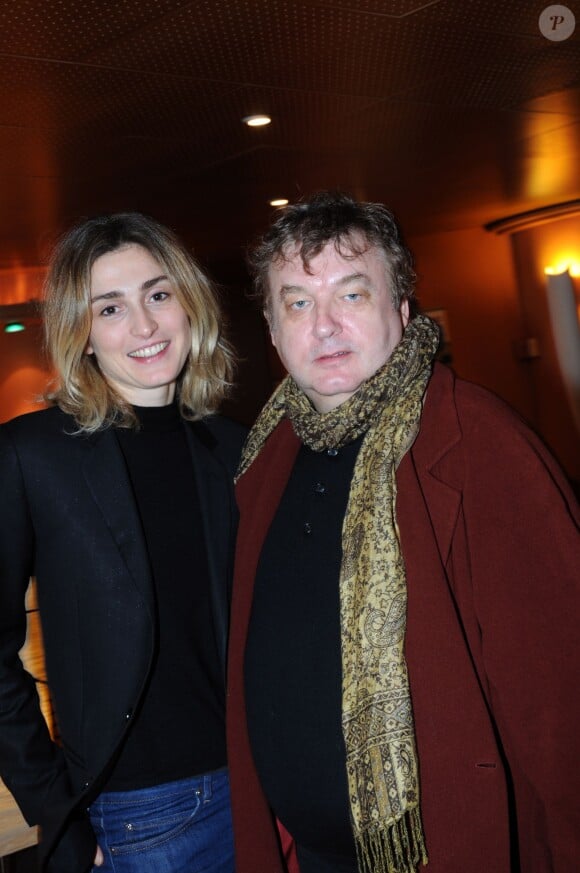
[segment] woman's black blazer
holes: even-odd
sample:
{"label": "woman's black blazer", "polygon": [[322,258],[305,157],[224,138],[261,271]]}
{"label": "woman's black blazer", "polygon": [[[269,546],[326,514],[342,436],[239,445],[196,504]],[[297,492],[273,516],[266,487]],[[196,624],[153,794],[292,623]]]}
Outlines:
{"label": "woman's black blazer", "polygon": [[[87,824],[83,811],[96,794],[128,726],[148,677],[154,645],[152,581],[145,542],[125,463],[114,429],[108,428],[91,435],[73,435],[75,421],[55,407],[18,418],[0,427],[0,773],[29,823],[41,825],[43,868],[60,873],[79,873],[79,857],[95,850],[87,841]],[[230,583],[237,516],[232,482],[244,435],[244,428],[218,416],[195,423],[184,422],[203,516],[210,571],[213,614],[221,661],[225,672]],[[24,599],[30,576],[36,577],[48,679],[62,745],[57,747],[51,740],[39,708],[34,682],[23,668],[18,655],[27,632]]]}

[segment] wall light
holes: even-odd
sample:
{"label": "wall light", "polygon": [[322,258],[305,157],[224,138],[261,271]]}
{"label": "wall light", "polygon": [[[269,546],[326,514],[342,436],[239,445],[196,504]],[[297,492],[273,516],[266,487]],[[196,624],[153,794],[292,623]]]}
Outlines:
{"label": "wall light", "polygon": [[20,322],[13,322],[5,325],[4,332],[9,334],[12,333],[16,333],[24,331],[26,328],[25,324]]}
{"label": "wall light", "polygon": [[547,299],[552,330],[559,366],[576,427],[580,433],[580,328],[574,284],[568,269],[556,273],[553,267],[545,268]]}
{"label": "wall light", "polygon": [[265,126],[270,124],[272,120],[270,116],[263,114],[257,114],[253,115],[247,116],[242,119],[243,123],[250,127],[260,127]]}
{"label": "wall light", "polygon": [[269,201],[269,205],[273,207],[282,207],[286,206],[289,202],[287,198],[279,198],[277,199],[273,199]]}
{"label": "wall light", "polygon": [[556,264],[546,267],[544,271],[546,275],[557,275],[565,273],[567,271],[571,277],[580,277],[580,261],[577,262],[567,257],[563,257]]}

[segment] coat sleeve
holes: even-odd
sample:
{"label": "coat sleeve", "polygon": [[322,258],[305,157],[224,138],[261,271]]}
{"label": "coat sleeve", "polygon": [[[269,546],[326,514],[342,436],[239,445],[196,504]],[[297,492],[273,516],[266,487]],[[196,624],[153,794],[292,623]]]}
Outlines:
{"label": "coat sleeve", "polygon": [[[25,594],[34,568],[34,533],[29,511],[24,480],[16,448],[6,425],[0,428],[0,743],[0,774],[29,824],[44,826],[47,814],[57,809],[70,809],[74,802],[62,753],[52,740],[40,708],[35,682],[23,667],[19,654],[26,636]],[[89,846],[85,835],[85,854],[94,857],[94,835]],[[71,870],[89,869],[77,864]]]}
{"label": "coat sleeve", "polygon": [[577,800],[580,783],[580,697],[577,686],[580,669],[580,545],[578,507],[573,494],[555,462],[535,435],[506,407],[484,393],[472,393],[458,406],[463,437],[463,512],[465,520],[466,549],[489,703],[513,781],[521,868],[529,873],[566,873],[577,866],[580,855],[580,805]]}

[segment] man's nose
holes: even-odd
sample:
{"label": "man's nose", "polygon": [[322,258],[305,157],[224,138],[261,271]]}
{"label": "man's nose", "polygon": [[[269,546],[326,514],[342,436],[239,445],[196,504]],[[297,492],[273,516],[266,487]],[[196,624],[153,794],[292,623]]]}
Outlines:
{"label": "man's nose", "polygon": [[316,336],[320,338],[326,338],[340,332],[341,328],[339,320],[334,312],[331,304],[322,304],[317,307],[315,315],[314,330]]}

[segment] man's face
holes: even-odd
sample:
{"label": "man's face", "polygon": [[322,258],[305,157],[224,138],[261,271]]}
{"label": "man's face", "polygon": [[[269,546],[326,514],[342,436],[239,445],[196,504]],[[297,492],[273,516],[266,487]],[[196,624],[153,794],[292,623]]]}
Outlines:
{"label": "man's face", "polygon": [[271,265],[269,272],[269,308],[268,317],[272,341],[285,367],[319,412],[327,412],[342,404],[372,375],[387,361],[401,338],[409,317],[408,302],[404,301],[399,312],[393,308],[391,297],[391,281],[384,253],[372,245],[361,256],[342,258],[331,241],[310,263],[310,273],[305,271],[298,252],[291,253],[287,261]]}

